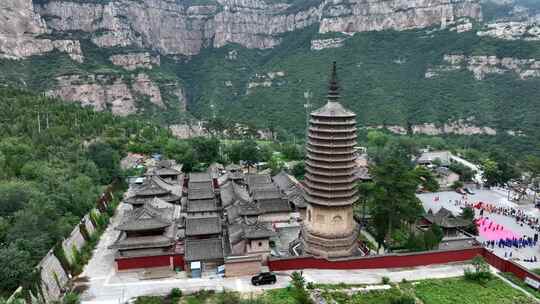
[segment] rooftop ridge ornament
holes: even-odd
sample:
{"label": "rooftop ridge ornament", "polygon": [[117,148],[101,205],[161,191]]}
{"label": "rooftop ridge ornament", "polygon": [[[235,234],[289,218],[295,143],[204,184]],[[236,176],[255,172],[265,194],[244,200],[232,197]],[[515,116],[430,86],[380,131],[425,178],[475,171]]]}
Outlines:
{"label": "rooftop ridge ornament", "polygon": [[333,61],[333,63],[331,75],[329,85],[329,89],[328,94],[327,96],[329,101],[338,101],[336,100],[340,98],[339,92],[339,87],[337,79],[337,66],[336,61]]}

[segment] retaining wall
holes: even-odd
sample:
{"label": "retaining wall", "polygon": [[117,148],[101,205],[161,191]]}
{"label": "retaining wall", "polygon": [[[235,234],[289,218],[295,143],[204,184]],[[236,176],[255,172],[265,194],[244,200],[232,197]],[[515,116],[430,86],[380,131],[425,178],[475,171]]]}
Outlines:
{"label": "retaining wall", "polygon": [[66,257],[70,263],[73,263],[73,248],[76,248],[79,252],[84,245],[85,245],[86,241],[83,236],[81,232],[80,233],[79,225],[77,225],[72,231],[69,237],[65,239],[62,243],[62,247],[64,251]]}
{"label": "retaining wall", "polygon": [[51,302],[56,301],[61,298],[62,292],[62,288],[68,284],[69,276],[66,272],[61,265],[60,261],[57,259],[52,250],[50,250],[44,258],[40,262],[37,267],[41,270],[40,274],[41,278],[41,288],[45,302]]}
{"label": "retaining wall", "polygon": [[83,220],[82,220],[86,229],[86,230],[90,235],[94,233],[95,232],[95,228],[94,225],[90,219],[90,218],[89,214],[88,214],[84,216]]}

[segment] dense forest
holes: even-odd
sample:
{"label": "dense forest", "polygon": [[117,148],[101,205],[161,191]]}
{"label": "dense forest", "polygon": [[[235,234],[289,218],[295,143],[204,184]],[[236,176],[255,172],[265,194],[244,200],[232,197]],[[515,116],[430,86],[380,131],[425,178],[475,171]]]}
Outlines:
{"label": "dense forest", "polygon": [[0,130],[0,270],[0,296],[7,295],[33,274],[32,270],[45,253],[70,232],[84,214],[94,207],[97,199],[104,187],[116,178],[122,176],[119,165],[120,158],[130,149],[145,150],[162,144],[169,134],[157,126],[137,119],[123,119],[115,117],[109,113],[96,113],[90,109],[17,90],[2,88],[0,92]]}

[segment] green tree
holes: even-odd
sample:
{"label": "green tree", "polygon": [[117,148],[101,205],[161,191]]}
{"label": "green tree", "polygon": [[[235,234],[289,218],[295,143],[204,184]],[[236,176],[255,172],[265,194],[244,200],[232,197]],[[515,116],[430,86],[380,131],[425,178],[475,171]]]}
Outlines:
{"label": "green tree", "polygon": [[0,272],[0,290],[14,290],[26,282],[33,280],[33,274],[35,270],[32,264],[27,262],[31,259],[30,253],[23,250],[19,250],[13,243],[12,245],[0,247],[0,265],[5,265]]}
{"label": "green tree", "polygon": [[431,172],[427,168],[420,166],[419,166],[414,169],[415,173],[420,180],[420,182],[423,188],[428,191],[432,192],[436,192],[439,190],[440,186],[436,179]]}
{"label": "green tree", "polygon": [[291,171],[291,174],[296,178],[300,180],[302,180],[304,179],[305,171],[305,163],[302,161],[300,161],[296,164],[295,164]]}
{"label": "green tree", "polygon": [[250,164],[254,164],[259,162],[262,160],[261,149],[255,140],[251,139],[247,139],[235,144],[230,147],[229,157],[233,163],[239,163],[240,161],[244,161]]}
{"label": "green tree", "polygon": [[113,179],[119,176],[120,172],[120,154],[110,145],[106,143],[102,142],[97,142],[89,146],[88,151],[88,155],[90,159],[94,162],[100,171],[101,179],[102,184],[106,184],[110,183]]}
{"label": "green tree", "polygon": [[0,216],[10,216],[17,211],[24,208],[30,201],[30,200],[38,197],[39,193],[35,191],[34,187],[30,185],[30,183],[19,181],[9,181],[7,182],[0,183]]}
{"label": "green tree", "polygon": [[373,177],[374,186],[373,199],[371,202],[370,211],[376,220],[382,221],[384,218],[386,228],[382,228],[378,223],[375,230],[386,231],[387,235],[392,235],[392,231],[396,226],[400,226],[404,222],[413,223],[422,212],[421,204],[415,194],[419,184],[420,180],[411,165],[403,161],[403,158],[389,156],[380,163],[372,167],[370,171]]}
{"label": "green tree", "polygon": [[211,163],[219,160],[220,156],[219,154],[220,148],[220,143],[218,139],[213,137],[211,138],[197,137],[190,139],[190,144],[192,145],[195,152],[196,158],[198,162]]}

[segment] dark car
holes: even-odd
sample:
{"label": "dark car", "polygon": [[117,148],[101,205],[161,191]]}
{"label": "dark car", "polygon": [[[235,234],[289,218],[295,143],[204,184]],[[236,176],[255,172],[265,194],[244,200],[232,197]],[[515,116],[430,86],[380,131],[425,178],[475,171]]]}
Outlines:
{"label": "dark car", "polygon": [[252,277],[251,281],[253,285],[273,284],[276,283],[276,275],[270,272],[264,272]]}
{"label": "dark car", "polygon": [[476,194],[472,191],[472,190],[468,188],[464,188],[464,191],[469,194],[472,195]]}

